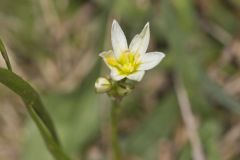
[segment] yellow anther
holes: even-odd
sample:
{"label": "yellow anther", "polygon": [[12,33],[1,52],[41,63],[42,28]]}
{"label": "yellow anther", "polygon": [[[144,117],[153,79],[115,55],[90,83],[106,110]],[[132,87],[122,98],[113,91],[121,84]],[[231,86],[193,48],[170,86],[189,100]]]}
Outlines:
{"label": "yellow anther", "polygon": [[106,57],[106,60],[108,64],[112,67],[117,69],[119,73],[119,74],[124,75],[128,75],[133,73],[136,72],[140,64],[140,58],[139,60],[140,55],[136,53],[133,53],[129,51],[125,51],[120,54],[119,58],[116,58],[112,56]]}

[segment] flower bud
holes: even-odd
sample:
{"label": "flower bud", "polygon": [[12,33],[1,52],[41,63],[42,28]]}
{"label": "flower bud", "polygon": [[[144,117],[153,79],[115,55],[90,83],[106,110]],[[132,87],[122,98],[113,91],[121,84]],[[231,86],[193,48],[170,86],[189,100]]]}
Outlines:
{"label": "flower bud", "polygon": [[112,86],[110,81],[107,79],[103,77],[99,77],[96,81],[95,84],[95,88],[97,93],[105,93],[109,91],[110,89],[111,91]]}
{"label": "flower bud", "polygon": [[126,86],[118,86],[116,89],[117,94],[121,97],[125,96],[131,92],[132,90],[130,87]]}

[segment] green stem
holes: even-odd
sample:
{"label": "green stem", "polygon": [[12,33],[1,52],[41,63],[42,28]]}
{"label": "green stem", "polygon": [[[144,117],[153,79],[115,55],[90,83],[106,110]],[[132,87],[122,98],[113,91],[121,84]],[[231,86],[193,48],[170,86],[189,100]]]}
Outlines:
{"label": "green stem", "polygon": [[120,100],[114,100],[113,102],[112,100],[111,115],[111,141],[112,145],[113,159],[116,160],[122,160],[122,156],[120,147],[119,143],[118,134],[118,111],[120,107]]}

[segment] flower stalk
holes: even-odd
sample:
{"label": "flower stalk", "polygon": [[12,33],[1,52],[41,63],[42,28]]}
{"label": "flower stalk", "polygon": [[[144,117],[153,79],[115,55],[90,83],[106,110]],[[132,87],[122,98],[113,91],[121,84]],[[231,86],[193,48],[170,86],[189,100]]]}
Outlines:
{"label": "flower stalk", "polygon": [[121,148],[119,143],[118,130],[118,114],[120,106],[120,101],[122,100],[116,99],[114,100],[112,100],[111,113],[111,138],[113,159],[116,160],[122,160],[122,155]]}

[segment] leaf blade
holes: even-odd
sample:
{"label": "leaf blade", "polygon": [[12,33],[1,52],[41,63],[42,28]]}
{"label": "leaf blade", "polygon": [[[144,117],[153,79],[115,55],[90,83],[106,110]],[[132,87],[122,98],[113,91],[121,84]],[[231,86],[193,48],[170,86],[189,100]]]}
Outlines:
{"label": "leaf blade", "polygon": [[12,70],[12,69],[8,55],[6,49],[2,40],[0,38],[0,51],[5,62],[7,67],[11,72]]}
{"label": "leaf blade", "polygon": [[39,95],[38,94],[30,85],[30,84],[14,73],[6,69],[0,68],[0,83],[1,83],[10,89],[18,95],[19,95],[25,104],[28,111],[31,116],[31,117],[37,126],[46,144],[48,149],[53,156],[56,160],[70,160],[66,154],[63,151],[60,145],[60,143],[54,125],[41,100]]}

